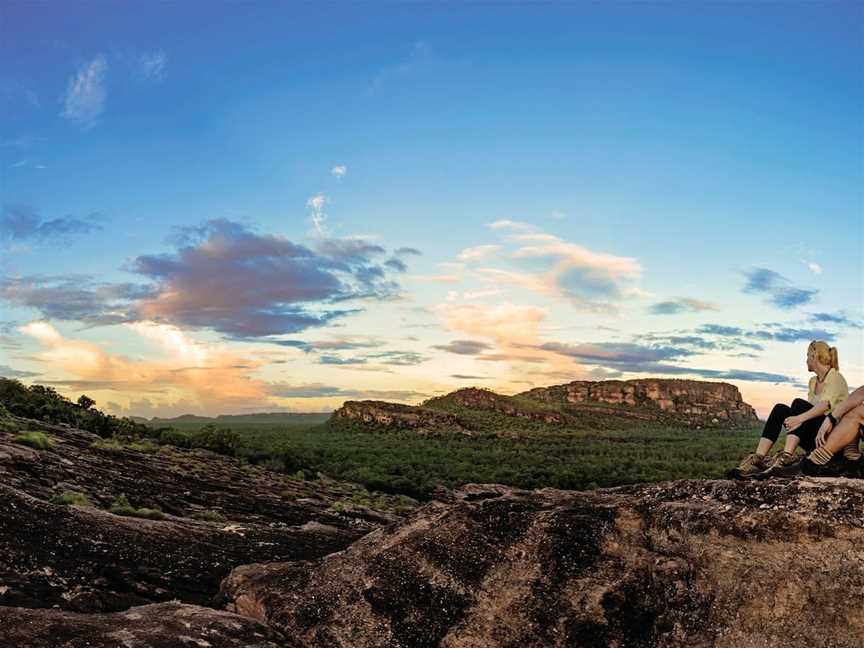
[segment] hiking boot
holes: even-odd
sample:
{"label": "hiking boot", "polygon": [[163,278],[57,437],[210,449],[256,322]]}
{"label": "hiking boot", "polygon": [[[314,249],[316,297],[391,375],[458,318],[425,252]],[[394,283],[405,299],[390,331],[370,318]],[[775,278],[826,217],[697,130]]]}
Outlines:
{"label": "hiking boot", "polygon": [[767,467],[767,457],[753,453],[745,458],[737,467],[727,471],[726,476],[732,479],[746,479],[764,471]]}
{"label": "hiking boot", "polygon": [[754,479],[761,480],[775,478],[789,478],[797,476],[801,473],[801,467],[800,462],[794,454],[785,451],[781,451],[774,455],[767,469],[751,477]]}
{"label": "hiking boot", "polygon": [[816,464],[806,457],[800,462],[801,466],[801,472],[805,475],[813,477],[837,477],[844,476],[844,472],[846,468],[846,462],[836,456],[826,464]]}

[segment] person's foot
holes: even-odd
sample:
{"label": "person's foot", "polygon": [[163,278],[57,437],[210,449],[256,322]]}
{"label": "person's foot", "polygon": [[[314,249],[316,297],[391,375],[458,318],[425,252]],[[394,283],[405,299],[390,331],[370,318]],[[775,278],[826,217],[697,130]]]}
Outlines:
{"label": "person's foot", "polygon": [[852,462],[856,462],[862,460],[862,455],[857,438],[854,443],[847,445],[843,450],[843,455],[845,459]]}
{"label": "person's foot", "polygon": [[746,479],[765,470],[768,466],[768,461],[766,456],[753,453],[746,457],[737,467],[727,471],[726,476],[731,479]]}
{"label": "person's foot", "polygon": [[814,477],[836,477],[843,476],[846,469],[846,462],[841,458],[835,456],[832,460],[825,464],[816,464],[806,457],[801,461],[801,471],[803,475]]}
{"label": "person's foot", "polygon": [[752,476],[753,479],[760,480],[775,478],[789,478],[797,476],[801,473],[801,469],[800,460],[793,454],[785,451],[781,451],[774,455],[768,467],[764,471]]}

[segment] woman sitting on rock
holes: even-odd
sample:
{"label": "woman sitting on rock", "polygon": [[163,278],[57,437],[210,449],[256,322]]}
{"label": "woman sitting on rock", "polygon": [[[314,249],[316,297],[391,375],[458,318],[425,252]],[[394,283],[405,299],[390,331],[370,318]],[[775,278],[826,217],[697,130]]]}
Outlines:
{"label": "woman sitting on rock", "polygon": [[[755,452],[747,456],[740,465],[726,473],[729,477],[738,479],[757,478],[768,478],[801,472],[794,452],[799,445],[809,453],[816,449],[816,436],[827,414],[848,396],[848,385],[839,370],[837,350],[823,341],[814,341],[809,344],[807,355],[807,369],[817,375],[809,380],[808,400],[797,398],[790,405],[778,404],[774,406],[765,424]],[[769,460],[768,453],[778,438],[782,428],[787,432],[784,449]]]}

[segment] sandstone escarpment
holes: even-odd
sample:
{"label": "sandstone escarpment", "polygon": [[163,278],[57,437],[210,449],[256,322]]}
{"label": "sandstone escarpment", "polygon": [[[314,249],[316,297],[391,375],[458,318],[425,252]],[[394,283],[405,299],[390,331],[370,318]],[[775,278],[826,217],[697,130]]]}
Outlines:
{"label": "sandstone escarpment", "polygon": [[342,406],[333,412],[333,419],[337,424],[346,422],[350,423],[355,422],[382,428],[395,429],[411,429],[421,433],[442,430],[470,433],[466,423],[453,414],[429,410],[425,408],[373,400],[345,401]]}
{"label": "sandstone escarpment", "polygon": [[533,648],[609,646],[752,648],[769,646],[859,648],[864,644],[864,606],[860,605],[864,582],[864,486],[856,480],[801,480],[795,482],[737,483],[726,481],[686,481],[585,492],[551,490],[526,491],[495,485],[469,485],[448,501],[437,501],[417,510],[401,524],[380,528],[339,553],[313,561],[244,566],[233,571],[222,587],[230,610],[261,619],[304,647],[399,648]]}
{"label": "sandstone escarpment", "polygon": [[583,408],[593,405],[610,406],[620,406],[620,413],[626,415],[629,408],[637,408],[636,412],[659,418],[676,418],[692,424],[753,424],[757,419],[755,410],[743,400],[737,387],[728,383],[688,380],[666,379],[638,379],[623,381],[575,381],[566,384],[529,390],[519,395],[541,402],[573,405]]}

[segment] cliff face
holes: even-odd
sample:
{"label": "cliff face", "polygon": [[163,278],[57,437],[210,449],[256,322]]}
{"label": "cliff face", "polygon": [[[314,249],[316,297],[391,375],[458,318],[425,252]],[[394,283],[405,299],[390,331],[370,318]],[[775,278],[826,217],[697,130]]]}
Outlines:
{"label": "cliff face", "polygon": [[315,561],[245,566],[235,569],[222,586],[230,610],[262,620],[304,647],[385,648],[536,648],[609,646],[751,648],[767,646],[857,648],[864,646],[864,605],[860,604],[864,581],[864,488],[858,480],[802,480],[794,482],[738,483],[723,481],[686,481],[585,492],[551,490],[523,491],[496,485],[468,485],[450,500],[430,503],[402,522],[375,530],[345,550]]}
{"label": "cliff face", "polygon": [[622,413],[626,412],[626,407],[638,408],[649,413],[653,410],[658,417],[669,416],[704,425],[723,423],[749,424],[757,421],[755,410],[743,400],[737,387],[727,383],[702,381],[667,379],[640,379],[624,381],[575,381],[567,384],[530,390],[518,395],[547,403],[563,403],[589,407],[592,403],[623,406]]}
{"label": "cliff face", "polygon": [[409,429],[421,432],[445,429],[465,433],[470,433],[465,423],[456,416],[448,413],[429,410],[424,408],[381,401],[366,400],[362,401],[345,401],[342,406],[333,413],[334,419],[338,422],[357,422],[385,428],[398,429]]}

